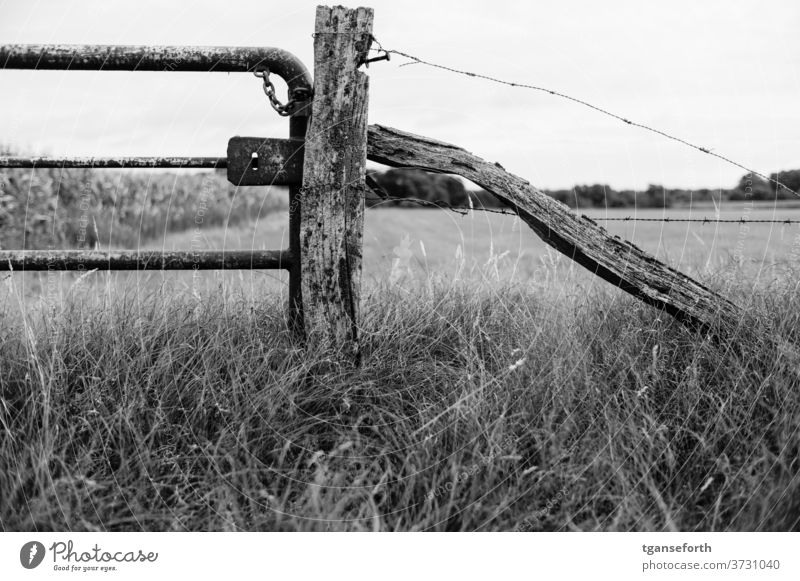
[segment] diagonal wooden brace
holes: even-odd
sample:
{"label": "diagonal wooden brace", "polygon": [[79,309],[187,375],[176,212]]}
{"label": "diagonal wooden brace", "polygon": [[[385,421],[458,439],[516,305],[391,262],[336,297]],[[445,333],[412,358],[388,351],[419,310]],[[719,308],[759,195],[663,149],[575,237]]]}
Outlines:
{"label": "diagonal wooden brace", "polygon": [[393,167],[414,167],[434,172],[460,175],[487,190],[515,210],[543,241],[598,276],[648,304],[665,311],[687,326],[720,334],[732,331],[743,322],[743,312],[738,306],[686,275],[668,266],[628,241],[613,236],[590,219],[576,215],[568,206],[546,195],[521,178],[454,145],[379,125],[370,125],[368,129],[368,159]]}

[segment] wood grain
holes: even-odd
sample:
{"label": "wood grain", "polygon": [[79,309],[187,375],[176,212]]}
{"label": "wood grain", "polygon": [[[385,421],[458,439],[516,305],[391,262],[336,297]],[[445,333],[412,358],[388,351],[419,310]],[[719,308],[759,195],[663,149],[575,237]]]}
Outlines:
{"label": "wood grain", "polygon": [[548,196],[521,178],[506,171],[498,164],[488,162],[457,146],[380,125],[370,125],[368,132],[368,156],[370,160],[394,167],[415,167],[429,171],[459,175],[486,189],[514,210],[533,230],[546,243],[598,276],[648,304],[665,311],[689,327],[718,332],[730,331],[741,324],[743,312],[738,306],[690,277],[670,267],[626,240],[609,234],[604,228],[584,216],[578,216],[566,205]]}
{"label": "wood grain", "polygon": [[306,139],[301,204],[301,281],[304,329],[310,345],[330,345],[342,348],[350,356],[358,360],[358,325],[361,277],[368,98],[368,77],[358,69],[366,58],[371,42],[373,11],[367,8],[351,9],[319,6],[316,13],[315,40],[314,93],[311,119]]}

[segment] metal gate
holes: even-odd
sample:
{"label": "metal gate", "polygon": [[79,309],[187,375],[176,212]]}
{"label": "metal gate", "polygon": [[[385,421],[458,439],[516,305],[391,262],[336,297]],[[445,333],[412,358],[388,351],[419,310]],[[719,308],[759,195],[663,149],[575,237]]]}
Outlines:
{"label": "metal gate", "polygon": [[[171,168],[176,169],[227,168],[228,180],[235,185],[289,185],[289,248],[284,250],[216,251],[178,251],[172,252],[132,250],[124,251],[0,251],[0,271],[81,270],[85,269],[114,270],[283,269],[289,271],[289,298],[291,319],[297,323],[300,305],[300,194],[303,170],[303,149],[313,88],[311,77],[303,63],[289,52],[276,48],[236,47],[167,47],[83,45],[0,45],[0,69],[197,72],[241,72],[255,74],[263,79],[264,89],[272,105],[281,115],[289,117],[289,139],[233,138],[228,143],[227,157],[98,157],[85,158],[67,157],[0,157],[0,168]],[[270,72],[276,74],[288,84],[289,98],[286,104],[279,103],[269,79]]]}

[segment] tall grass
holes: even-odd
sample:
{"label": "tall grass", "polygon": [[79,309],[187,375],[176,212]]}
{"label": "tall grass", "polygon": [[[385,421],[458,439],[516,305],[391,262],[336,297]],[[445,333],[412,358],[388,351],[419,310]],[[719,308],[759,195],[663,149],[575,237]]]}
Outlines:
{"label": "tall grass", "polygon": [[357,370],[338,364],[335,352],[309,352],[291,335],[280,300],[221,295],[198,302],[164,290],[107,303],[104,298],[72,300],[52,312],[3,313],[0,329],[0,427],[0,523],[4,530],[791,530],[800,529],[800,377],[800,360],[793,348],[800,322],[800,300],[791,289],[774,289],[748,302],[769,333],[749,333],[715,342],[680,327],[669,318],[612,291],[556,302],[528,286],[478,286],[472,282],[429,284],[411,292],[379,285],[369,289],[363,307],[363,363]]}

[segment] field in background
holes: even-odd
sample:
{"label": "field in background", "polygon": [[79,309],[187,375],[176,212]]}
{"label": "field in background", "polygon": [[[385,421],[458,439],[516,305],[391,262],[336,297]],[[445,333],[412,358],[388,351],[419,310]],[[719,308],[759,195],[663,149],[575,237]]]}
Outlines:
{"label": "field in background", "polygon": [[[381,280],[390,275],[397,259],[407,257],[411,278],[424,279],[432,275],[496,277],[503,280],[530,281],[556,266],[564,271],[572,268],[571,261],[552,250],[517,218],[479,211],[472,212],[465,216],[446,210],[379,208],[366,211],[364,240],[364,273],[367,280]],[[599,222],[613,234],[627,239],[676,268],[698,276],[710,275],[735,265],[743,270],[749,278],[767,280],[784,272],[788,263],[800,261],[800,224],[724,224],[641,222]],[[287,245],[287,217],[280,214],[274,214],[258,222],[227,230],[219,228],[206,230],[204,241],[208,248],[248,249],[253,248],[281,248]],[[587,216],[621,218],[632,216],[643,218],[715,218],[714,208],[664,210],[600,209],[585,212]],[[800,208],[759,206],[749,210],[747,205],[730,202],[720,213],[720,218],[760,220],[785,219],[800,220]],[[169,236],[161,242],[148,244],[148,248],[180,249],[189,247],[193,236],[190,231]]]}
{"label": "field in background", "polygon": [[[558,293],[584,293],[589,289],[608,285],[544,244],[525,224],[513,217],[477,211],[464,216],[447,210],[379,208],[367,210],[364,241],[364,276],[366,282],[390,281],[400,286],[432,280],[453,279],[519,283]],[[722,224],[600,221],[613,234],[626,238],[678,269],[704,280],[721,278],[756,287],[766,287],[791,275],[800,261],[800,225],[768,224]],[[288,276],[278,271],[235,272],[99,273],[89,274],[81,285],[96,292],[112,293],[134,289],[142,294],[163,285],[191,296],[217,292],[220,285],[249,294],[286,293]],[[284,212],[273,212],[256,221],[227,228],[212,226],[168,235],[142,245],[147,249],[275,249],[288,247],[288,218]],[[13,274],[13,281],[20,296],[35,300],[46,286],[53,297],[66,294],[78,275],[55,273]],[[752,209],[743,203],[727,202],[719,216],[728,219],[800,219],[800,208],[757,205]],[[714,207],[700,207],[693,209],[637,210],[636,217],[714,218]],[[586,215],[622,218],[634,215],[633,209],[594,210]]]}

